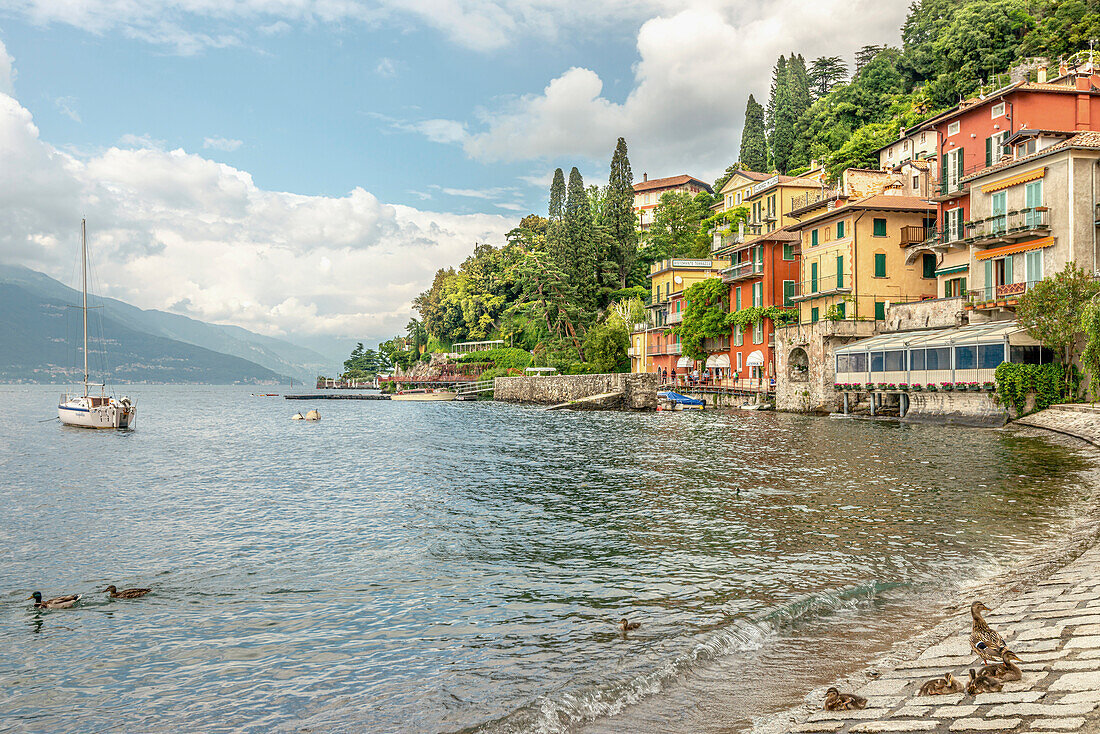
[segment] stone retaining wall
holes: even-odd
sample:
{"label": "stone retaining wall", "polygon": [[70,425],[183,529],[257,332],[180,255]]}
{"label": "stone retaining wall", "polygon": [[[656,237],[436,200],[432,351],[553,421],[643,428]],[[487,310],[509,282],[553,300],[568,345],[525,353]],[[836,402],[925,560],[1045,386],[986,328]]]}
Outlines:
{"label": "stone retaining wall", "polygon": [[986,427],[1000,427],[1005,425],[1009,417],[1005,409],[994,401],[994,393],[982,392],[943,391],[939,392],[909,392],[909,408],[904,420],[908,422],[921,422]]}
{"label": "stone retaining wall", "polygon": [[618,373],[614,374],[537,376],[525,377],[499,377],[494,379],[494,400],[507,402],[547,405],[555,405],[602,394],[621,392],[622,396],[618,408],[633,410],[655,410],[657,405],[657,390],[658,378],[655,373],[642,373],[636,374]]}
{"label": "stone retaining wall", "polygon": [[1089,405],[1058,405],[1015,421],[1020,424],[1045,429],[1079,438],[1100,447],[1100,408]]}

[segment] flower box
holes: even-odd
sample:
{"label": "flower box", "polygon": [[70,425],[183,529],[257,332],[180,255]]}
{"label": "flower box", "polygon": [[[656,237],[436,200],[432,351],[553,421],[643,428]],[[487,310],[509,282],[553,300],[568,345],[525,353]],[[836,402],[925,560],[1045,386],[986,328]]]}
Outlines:
{"label": "flower box", "polygon": [[845,390],[848,386],[845,384],[836,384],[835,383],[834,388],[837,392]]}
{"label": "flower box", "polygon": [[883,390],[889,389],[888,388],[888,384],[886,383],[878,383],[878,389]]}
{"label": "flower box", "polygon": [[897,386],[898,389],[902,391],[908,391],[910,386],[906,383],[899,383]]}
{"label": "flower box", "polygon": [[982,390],[989,392],[993,392],[995,389],[995,384],[992,382],[983,382],[982,385]]}
{"label": "flower box", "polygon": [[885,389],[890,390],[897,390],[898,388],[896,384],[894,383],[888,383]]}
{"label": "flower box", "polygon": [[918,383],[914,383],[911,387],[912,391],[919,392],[923,390],[923,386],[922,385]]}
{"label": "flower box", "polygon": [[954,389],[954,384],[949,382],[943,382],[939,387],[945,391],[950,391]]}
{"label": "flower box", "polygon": [[934,384],[929,384],[928,383],[927,388],[929,392],[937,392],[938,390],[937,386]]}
{"label": "flower box", "polygon": [[955,390],[960,391],[966,391],[969,389],[969,385],[964,382],[956,382],[953,386]]}
{"label": "flower box", "polygon": [[865,389],[870,390],[874,390],[875,388],[875,383],[874,383],[869,382],[864,385]]}

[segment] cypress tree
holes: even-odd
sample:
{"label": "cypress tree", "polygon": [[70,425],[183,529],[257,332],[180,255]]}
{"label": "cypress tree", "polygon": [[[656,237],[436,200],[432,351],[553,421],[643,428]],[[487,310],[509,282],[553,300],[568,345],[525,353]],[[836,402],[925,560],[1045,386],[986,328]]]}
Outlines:
{"label": "cypress tree", "polygon": [[794,125],[796,117],[792,95],[792,86],[789,72],[794,64],[788,62],[781,56],[773,74],[773,88],[768,111],[771,134],[769,141],[769,148],[774,168],[784,174],[789,168],[794,142]]}
{"label": "cypress tree", "polygon": [[619,137],[611,161],[604,216],[604,223],[608,229],[612,244],[611,258],[618,267],[618,280],[620,288],[625,288],[636,258],[638,241],[636,225],[637,218],[634,212],[634,200],[633,179],[625,139]]}
{"label": "cypress tree", "polygon": [[745,117],[741,140],[740,155],[740,163],[745,169],[758,172],[766,171],[768,154],[765,128],[764,109],[750,93],[746,106]]}
{"label": "cypress tree", "polygon": [[787,71],[787,81],[790,92],[790,98],[795,119],[808,109],[812,101],[809,77],[803,56],[792,54],[788,62]]}
{"label": "cypress tree", "polygon": [[597,253],[595,252],[594,229],[588,194],[585,189],[583,179],[578,169],[573,167],[570,173],[567,190],[563,223],[563,238],[567,267],[563,268],[576,291],[579,305],[588,312],[595,311],[598,294],[597,273]]}
{"label": "cypress tree", "polygon": [[781,55],[777,61],[773,71],[768,105],[766,111],[766,130],[769,140],[774,133],[777,112],[780,102],[780,98],[786,94],[786,58]]}
{"label": "cypress tree", "polygon": [[558,268],[566,271],[569,255],[563,229],[563,220],[565,204],[566,188],[563,172],[561,168],[557,168],[554,173],[549,195],[548,224],[546,239],[548,252]]}
{"label": "cypress tree", "polygon": [[566,186],[562,168],[557,168],[554,173],[550,189],[549,204],[549,221],[553,222],[561,219],[563,215],[566,190]]}

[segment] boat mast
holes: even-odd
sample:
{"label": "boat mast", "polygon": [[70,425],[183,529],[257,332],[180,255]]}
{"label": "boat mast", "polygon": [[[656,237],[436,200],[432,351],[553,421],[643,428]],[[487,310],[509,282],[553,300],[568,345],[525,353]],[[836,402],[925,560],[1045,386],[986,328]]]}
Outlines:
{"label": "boat mast", "polygon": [[86,246],[86,220],[82,218],[81,231],[82,257],[82,291],[83,299],[82,303],[83,319],[83,349],[84,365],[83,388],[83,397],[88,397],[88,347],[87,336],[88,332],[87,313],[87,269]]}

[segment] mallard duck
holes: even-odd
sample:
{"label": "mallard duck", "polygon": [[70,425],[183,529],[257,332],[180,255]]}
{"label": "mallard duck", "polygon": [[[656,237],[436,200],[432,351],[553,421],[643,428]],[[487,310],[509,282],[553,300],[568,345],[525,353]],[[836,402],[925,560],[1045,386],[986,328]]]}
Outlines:
{"label": "mallard duck", "polygon": [[947,672],[943,677],[933,679],[926,682],[921,686],[918,695],[922,696],[943,695],[963,692],[965,687],[963,683],[953,676],[951,672]]}
{"label": "mallard duck", "polygon": [[53,598],[43,601],[41,593],[36,590],[28,599],[34,599],[34,609],[62,609],[72,607],[83,595],[77,594]]}
{"label": "mallard duck", "polygon": [[1006,644],[999,634],[990,628],[981,615],[982,611],[991,611],[984,603],[977,601],[972,604],[971,608],[973,623],[969,640],[972,650],[986,663],[996,662],[1006,650]]}
{"label": "mallard duck", "polygon": [[855,694],[847,693],[841,693],[836,687],[831,687],[826,691],[824,702],[823,710],[830,711],[856,710],[865,708],[868,700]]}
{"label": "mallard duck", "polygon": [[109,594],[111,598],[132,599],[141,597],[151,592],[150,588],[131,588],[120,591],[113,585],[106,588],[103,592]]}
{"label": "mallard duck", "polygon": [[978,675],[993,678],[1003,683],[1022,680],[1022,671],[1013,661],[1022,661],[1016,654],[1009,650],[1005,650],[1002,655],[1002,663],[993,665],[988,665],[983,667],[978,671]]}
{"label": "mallard duck", "polygon": [[998,692],[1002,690],[1002,684],[999,680],[983,675],[976,675],[975,669],[969,669],[970,680],[966,688],[966,693],[973,695],[992,692]]}
{"label": "mallard duck", "polygon": [[636,630],[641,627],[641,622],[629,622],[625,617],[619,621],[620,630],[624,633],[628,631],[632,631]]}

